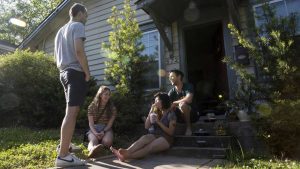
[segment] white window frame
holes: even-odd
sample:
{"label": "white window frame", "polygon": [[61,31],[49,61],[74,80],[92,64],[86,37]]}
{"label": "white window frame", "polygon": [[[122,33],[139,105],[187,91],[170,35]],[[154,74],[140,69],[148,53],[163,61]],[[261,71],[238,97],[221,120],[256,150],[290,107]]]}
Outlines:
{"label": "white window frame", "polygon": [[[263,6],[265,3],[269,4],[269,5],[274,3],[283,1],[285,6],[285,12],[287,13],[285,13],[287,17],[289,15],[289,11],[285,0],[271,0],[267,2],[254,5],[253,6],[254,15],[255,19],[254,17],[255,21],[255,25],[258,26],[257,20],[255,14],[256,16],[256,8],[259,7]],[[297,32],[297,30],[295,34],[298,35],[300,34],[300,32]],[[297,26],[300,26],[300,24],[299,22]]]}
{"label": "white window frame", "polygon": [[[157,32],[158,36],[158,59],[157,57],[158,61],[158,70],[156,71],[162,70],[161,69],[162,66],[161,61],[162,61],[161,56],[161,44],[160,46],[161,41],[159,31],[157,29],[153,29],[155,30],[146,31],[142,33],[143,37],[145,34],[154,33],[152,32]],[[161,88],[162,84],[162,79],[158,74],[159,83],[158,88],[153,88],[145,89],[145,91],[153,91]],[[155,72],[157,73],[159,72]],[[149,39],[148,40],[149,42]]]}

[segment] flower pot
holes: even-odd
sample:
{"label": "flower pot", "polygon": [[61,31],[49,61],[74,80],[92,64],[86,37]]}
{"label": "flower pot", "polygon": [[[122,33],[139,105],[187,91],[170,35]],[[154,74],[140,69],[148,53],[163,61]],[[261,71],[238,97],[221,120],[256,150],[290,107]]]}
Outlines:
{"label": "flower pot", "polygon": [[249,116],[247,113],[247,111],[243,110],[239,110],[237,113],[237,115],[240,121],[250,121],[250,117]]}

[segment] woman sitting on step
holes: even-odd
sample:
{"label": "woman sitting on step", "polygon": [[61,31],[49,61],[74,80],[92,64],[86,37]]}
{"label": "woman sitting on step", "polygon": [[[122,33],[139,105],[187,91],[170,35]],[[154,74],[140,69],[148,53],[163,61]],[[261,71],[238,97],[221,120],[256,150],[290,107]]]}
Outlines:
{"label": "woman sitting on step", "polygon": [[115,107],[110,99],[111,94],[111,90],[106,86],[101,86],[91,104],[89,105],[88,110],[88,118],[90,130],[87,134],[89,142],[88,147],[89,153],[88,157],[90,158],[95,157],[100,154],[102,150],[103,151],[104,146],[109,147],[112,145],[113,139],[113,135],[112,126],[116,117],[116,112],[117,112]]}
{"label": "woman sitting on step", "polygon": [[155,153],[163,151],[169,149],[172,144],[173,140],[173,135],[175,130],[176,124],[176,117],[175,113],[171,111],[170,107],[171,103],[168,94],[164,93],[157,93],[154,97],[155,103],[152,105],[145,122],[145,128],[148,129],[148,134],[144,135],[131,145],[129,148],[125,149],[121,148],[118,150],[112,147],[111,146],[111,150],[117,157],[120,161],[124,161],[128,159],[136,159],[144,157],[151,153]]}

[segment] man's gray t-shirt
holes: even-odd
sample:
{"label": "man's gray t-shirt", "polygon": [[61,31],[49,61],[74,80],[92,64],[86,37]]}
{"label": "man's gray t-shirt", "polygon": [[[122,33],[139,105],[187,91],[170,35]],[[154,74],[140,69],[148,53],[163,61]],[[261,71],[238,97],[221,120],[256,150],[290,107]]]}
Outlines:
{"label": "man's gray t-shirt", "polygon": [[76,60],[75,41],[76,39],[81,38],[84,40],[86,39],[85,36],[85,31],[84,26],[85,25],[80,22],[78,22],[70,21],[59,30],[56,35],[55,40],[54,54],[56,58],[57,67],[61,70],[64,70],[68,68],[74,69],[79,71],[83,71],[81,66],[77,59]]}

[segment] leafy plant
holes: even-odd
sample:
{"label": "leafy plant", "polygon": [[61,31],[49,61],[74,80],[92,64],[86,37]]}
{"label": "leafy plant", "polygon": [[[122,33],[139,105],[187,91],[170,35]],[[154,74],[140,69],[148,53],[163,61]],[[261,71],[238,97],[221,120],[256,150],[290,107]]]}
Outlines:
{"label": "leafy plant", "polygon": [[[299,90],[296,86],[299,79],[299,58],[297,54],[295,40],[296,16],[292,15],[286,18],[277,18],[273,9],[266,3],[263,7],[264,15],[266,23],[257,28],[253,39],[248,39],[244,34],[240,32],[231,24],[228,25],[232,35],[238,40],[239,44],[248,50],[250,59],[253,61],[257,68],[259,76],[257,78],[254,74],[247,71],[247,66],[241,64],[233,60],[229,57],[227,57],[223,60],[226,62],[235,70],[241,81],[240,85],[244,89],[248,89],[248,93],[244,96],[250,96],[251,94],[262,99],[266,99],[272,102],[279,99],[295,99],[299,98]],[[256,100],[248,98],[250,101]]]}
{"label": "leafy plant", "polygon": [[112,30],[109,35],[109,43],[103,43],[102,46],[107,52],[107,56],[109,59],[106,63],[105,61],[106,67],[105,71],[106,75],[106,78],[111,84],[115,86],[117,91],[122,95],[133,94],[137,96],[140,96],[142,92],[143,82],[142,74],[145,72],[146,67],[144,63],[147,61],[147,57],[140,55],[144,48],[140,41],[139,41],[142,35],[136,18],[136,12],[132,10],[130,4],[130,0],[124,0],[124,9],[120,11],[115,7],[112,8],[112,14],[107,21],[112,25]]}
{"label": "leafy plant", "polygon": [[105,72],[106,78],[116,89],[114,93],[113,99],[118,109],[118,115],[114,125],[117,132],[128,131],[132,126],[133,128],[140,119],[139,115],[140,113],[142,104],[141,104],[144,85],[145,81],[143,78],[143,74],[147,71],[148,67],[146,63],[148,61],[148,57],[140,55],[144,48],[144,47],[140,41],[142,35],[136,17],[136,12],[131,7],[130,0],[124,0],[124,9],[119,11],[116,7],[112,7],[112,15],[109,17],[108,22],[112,26],[112,30],[109,35],[109,43],[103,43],[102,46],[104,50],[106,50],[109,60],[105,62],[106,66]]}
{"label": "leafy plant", "polygon": [[63,90],[58,77],[58,71],[52,57],[47,55],[42,52],[30,52],[29,50],[23,51],[17,50],[16,52],[0,57],[0,81],[2,85],[2,92],[0,94],[0,111],[3,121],[2,125],[5,125],[5,120],[10,120],[6,125],[11,125],[13,124],[18,125],[36,126],[43,127],[58,126],[63,116],[65,103]]}
{"label": "leafy plant", "polygon": [[[266,2],[263,6],[263,15],[259,17],[264,18],[265,23],[255,30],[253,38],[249,39],[243,33],[239,31],[231,24],[228,25],[232,35],[236,38],[241,46],[248,50],[250,59],[256,67],[258,76],[247,71],[247,66],[243,65],[228,57],[224,59],[236,72],[239,78],[239,89],[235,101],[238,108],[248,107],[248,110],[255,111],[260,113],[254,121],[258,129],[259,133],[267,142],[270,148],[275,155],[293,157],[300,140],[299,133],[299,125],[296,121],[300,119],[299,108],[300,92],[298,87],[300,83],[299,56],[299,51],[295,42],[296,16],[293,14],[288,17],[276,17],[275,12]],[[262,105],[268,105],[264,109]]]}
{"label": "leafy plant", "polygon": [[[27,1],[19,0],[2,0],[0,10],[0,23],[1,21],[0,30],[0,39],[5,40],[13,44],[17,45],[31,32],[37,27],[40,22],[44,20],[52,11],[62,0],[50,0],[52,1],[44,0],[25,0]],[[12,18],[17,18],[22,20],[26,23],[26,27],[20,27],[12,24],[8,21]]]}

